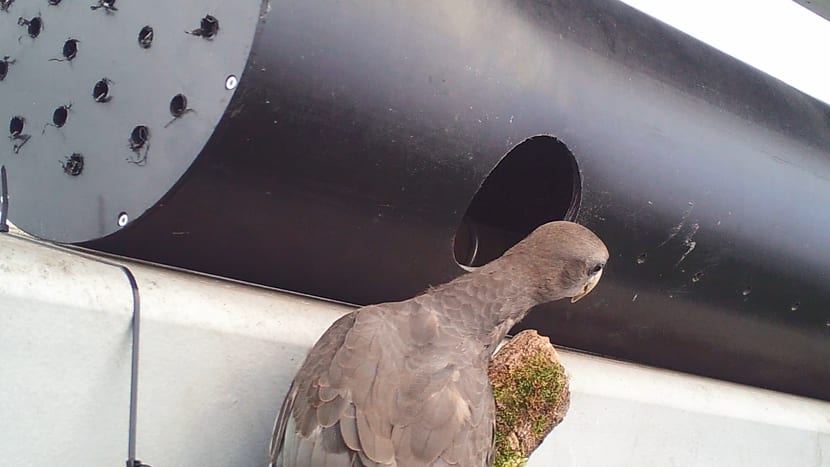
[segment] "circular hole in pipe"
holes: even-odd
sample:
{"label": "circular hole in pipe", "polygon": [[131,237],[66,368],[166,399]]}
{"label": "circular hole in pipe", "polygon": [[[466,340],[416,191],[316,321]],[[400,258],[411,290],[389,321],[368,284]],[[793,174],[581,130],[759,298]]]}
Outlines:
{"label": "circular hole in pipe", "polygon": [[138,37],[138,43],[140,47],[146,49],[151,47],[154,37],[154,31],[152,27],[146,24],[139,32]]}
{"label": "circular hole in pipe", "polygon": [[558,139],[550,136],[536,136],[522,142],[506,154],[486,178],[472,200],[457,230],[454,240],[454,251],[455,259],[459,265],[470,267],[480,266],[500,256],[508,249],[524,238],[538,226],[551,221],[575,219],[581,198],[581,180],[576,160],[565,144]]}
{"label": "circular hole in pipe", "polygon": [[78,49],[77,45],[79,41],[75,39],[68,39],[63,46],[62,53],[65,59],[70,61],[74,59],[77,55]]}
{"label": "circular hole in pipe", "polygon": [[52,118],[52,122],[56,127],[61,128],[66,122],[68,118],[68,106],[60,106],[54,110]]}
{"label": "circular hole in pipe", "polygon": [[94,85],[93,92],[93,97],[96,102],[106,102],[110,99],[110,95],[109,80],[105,78],[100,80]]}
{"label": "circular hole in pipe", "polygon": [[184,114],[187,109],[187,99],[185,95],[181,94],[177,94],[171,99],[169,107],[170,113],[175,117],[179,117]]}
{"label": "circular hole in pipe", "polygon": [[143,125],[135,126],[131,132],[129,139],[130,149],[137,150],[143,147],[147,142],[149,138],[149,128]]}
{"label": "circular hole in pipe", "polygon": [[9,127],[9,131],[11,136],[15,137],[21,135],[24,129],[25,119],[20,116],[13,116],[10,120]]}

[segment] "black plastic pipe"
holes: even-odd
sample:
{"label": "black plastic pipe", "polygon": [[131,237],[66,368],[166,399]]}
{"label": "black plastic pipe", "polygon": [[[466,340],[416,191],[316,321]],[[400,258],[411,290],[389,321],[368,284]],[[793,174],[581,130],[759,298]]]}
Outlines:
{"label": "black plastic pipe", "polygon": [[[130,170],[153,196],[129,209],[124,228],[114,224],[120,208],[110,204],[84,215],[51,237],[107,251],[360,304],[405,298],[463,272],[457,261],[475,265],[497,254],[541,221],[570,217],[597,231],[613,253],[601,285],[578,305],[556,304],[537,309],[525,323],[551,336],[557,344],[624,359],[830,400],[830,251],[827,247],[830,197],[830,107],[621,3],[607,0],[417,2],[286,0],[268,2],[257,23],[235,23],[234,15],[213,14],[221,26],[210,40],[198,34],[180,35],[175,65],[185,85],[156,98],[162,110],[179,91],[193,108],[168,126],[148,122],[150,147],[144,168],[125,163],[108,171]],[[10,169],[11,219],[34,233],[50,231],[64,212],[20,201],[23,180],[9,150],[0,156]],[[248,53],[244,71],[200,74],[186,50],[219,47],[223,40],[236,41]],[[188,89],[226,80],[239,77],[204,111]],[[124,184],[97,185],[88,157],[83,167],[87,190],[114,197]],[[117,89],[132,94],[130,77],[112,78],[114,100],[88,110],[119,109]],[[204,146],[186,157],[166,146],[189,138]],[[132,125],[125,124],[119,150],[141,154],[126,146]],[[166,175],[165,182],[143,174],[153,170]],[[8,80],[25,65],[19,61],[9,69]],[[35,151],[38,134],[21,151]],[[80,40],[77,60],[82,58],[86,41]],[[52,197],[67,196],[51,186]]]}

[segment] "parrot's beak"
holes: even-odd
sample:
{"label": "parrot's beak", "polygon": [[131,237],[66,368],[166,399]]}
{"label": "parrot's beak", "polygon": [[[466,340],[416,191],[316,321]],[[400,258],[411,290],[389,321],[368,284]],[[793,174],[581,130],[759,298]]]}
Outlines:
{"label": "parrot's beak", "polygon": [[571,303],[574,303],[586,296],[586,295],[592,291],[599,281],[602,275],[603,271],[601,270],[596,274],[589,278],[588,282],[585,285],[580,293],[576,295],[571,298]]}

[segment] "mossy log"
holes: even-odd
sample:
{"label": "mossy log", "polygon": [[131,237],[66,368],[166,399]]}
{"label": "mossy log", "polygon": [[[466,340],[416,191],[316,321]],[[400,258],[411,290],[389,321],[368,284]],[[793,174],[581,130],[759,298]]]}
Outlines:
{"label": "mossy log", "polygon": [[532,452],[552,429],[563,420],[569,407],[570,395],[567,376],[556,351],[547,337],[540,336],[535,330],[526,330],[515,336],[496,353],[488,371],[496,402],[496,456],[493,467],[518,467],[524,464]]}

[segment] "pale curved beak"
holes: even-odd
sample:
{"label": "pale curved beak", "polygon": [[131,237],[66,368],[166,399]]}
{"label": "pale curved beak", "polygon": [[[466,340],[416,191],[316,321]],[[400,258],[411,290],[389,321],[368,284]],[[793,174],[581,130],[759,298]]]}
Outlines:
{"label": "pale curved beak", "polygon": [[589,280],[585,285],[580,293],[576,295],[571,298],[571,303],[574,303],[581,299],[591,292],[598,283],[602,275],[603,271],[601,271],[589,279]]}

